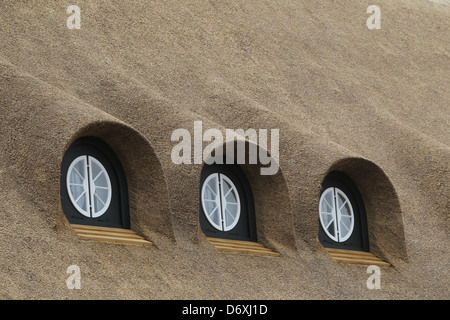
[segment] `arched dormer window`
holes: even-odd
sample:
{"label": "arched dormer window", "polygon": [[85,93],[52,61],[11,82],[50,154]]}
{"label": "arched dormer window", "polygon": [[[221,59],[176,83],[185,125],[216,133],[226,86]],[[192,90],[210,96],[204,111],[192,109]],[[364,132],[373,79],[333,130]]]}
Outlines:
{"label": "arched dormer window", "polygon": [[319,202],[319,240],[324,247],[331,248],[352,250],[365,251],[369,251],[369,247],[367,227],[366,212],[362,198],[356,186],[345,174],[338,172],[332,172],[326,176],[323,182]]}
{"label": "arched dormer window", "polygon": [[208,237],[239,240],[256,241],[256,229],[255,212],[252,192],[244,173],[237,165],[213,164],[211,165],[205,165],[201,173],[200,190],[200,208],[199,217],[202,230]]}
{"label": "arched dormer window", "polygon": [[76,141],[69,147],[64,156],[61,167],[61,178],[60,183],[61,203],[63,211],[68,220],[72,224],[130,229],[127,186],[125,175],[118,159],[112,150],[101,139],[86,137]]}

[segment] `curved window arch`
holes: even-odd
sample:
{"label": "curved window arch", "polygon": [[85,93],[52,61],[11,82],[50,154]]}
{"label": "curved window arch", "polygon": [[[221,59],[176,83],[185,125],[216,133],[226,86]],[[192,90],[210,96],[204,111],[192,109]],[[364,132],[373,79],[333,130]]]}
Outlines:
{"label": "curved window arch", "polygon": [[227,165],[214,164],[210,165],[205,165],[201,173],[200,190],[200,207],[199,218],[201,227],[206,236],[218,238],[222,238],[239,240],[256,241],[256,226],[253,196],[248,182],[242,170],[236,165]]}
{"label": "curved window arch", "polygon": [[64,156],[61,166],[61,176],[60,191],[62,208],[69,222],[73,224],[77,224],[124,228],[130,228],[126,178],[120,163],[113,151],[101,140],[97,138],[86,137],[76,141],[69,147]]}
{"label": "curved window arch", "polygon": [[320,221],[325,233],[335,242],[344,242],[351,236],[354,228],[354,217],[353,208],[351,202],[345,193],[340,189],[336,187],[328,187],[322,194],[319,203],[319,213]]}
{"label": "curved window arch", "polygon": [[111,181],[107,171],[100,161],[89,155],[81,155],[72,162],[67,171],[66,180],[68,194],[71,201],[76,210],[86,217],[96,218],[102,216],[108,209],[111,203],[112,193]]}
{"label": "curved window arch", "polygon": [[240,203],[240,198],[239,193],[234,183],[225,174],[219,173],[211,173],[203,184],[202,189],[201,203],[207,220],[219,231],[229,231],[233,229],[239,221],[241,208]]}
{"label": "curved window arch", "polygon": [[369,251],[368,237],[366,215],[364,204],[358,189],[351,179],[341,172],[332,172],[326,176],[323,182],[318,206],[319,220],[319,240],[325,247],[364,251]]}

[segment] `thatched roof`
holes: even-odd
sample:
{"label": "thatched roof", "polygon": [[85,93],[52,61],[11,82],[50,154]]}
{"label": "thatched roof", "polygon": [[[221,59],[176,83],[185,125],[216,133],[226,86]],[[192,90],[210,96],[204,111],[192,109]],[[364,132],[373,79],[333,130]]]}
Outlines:
{"label": "thatched roof", "polygon": [[[449,126],[449,6],[422,0],[376,1],[381,9],[382,26],[378,31],[366,27],[368,1],[81,1],[81,29],[68,30],[65,4],[50,1],[0,2],[0,260],[1,298],[138,299],[362,299],[449,298],[448,268],[449,264],[448,239],[450,141]],[[279,258],[217,252],[200,231],[198,221],[198,190],[201,165],[175,165],[171,160],[171,133],[178,128],[193,130],[194,121],[202,121],[204,128],[280,129],[280,170],[274,176],[261,176],[257,165],[244,165],[255,199],[259,242],[281,254]],[[146,247],[79,241],[60,209],[59,188],[60,163],[66,149],[76,138],[88,135],[100,137],[114,149],[121,161],[128,179],[132,228],[155,245]],[[357,183],[366,204],[371,251],[392,265],[382,271],[381,290],[367,290],[367,268],[336,263],[317,242],[317,204],[321,181],[327,172],[337,169],[345,172]],[[82,269],[82,290],[68,290],[66,267],[74,264]]]}

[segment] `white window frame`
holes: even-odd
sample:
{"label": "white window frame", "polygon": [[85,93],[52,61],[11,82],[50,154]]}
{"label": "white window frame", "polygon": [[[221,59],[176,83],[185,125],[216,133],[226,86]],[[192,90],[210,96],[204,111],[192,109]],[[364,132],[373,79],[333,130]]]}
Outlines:
{"label": "white window frame", "polygon": [[[330,187],[325,190],[322,194],[319,201],[319,218],[321,224],[324,231],[333,241],[338,242],[345,242],[352,235],[354,228],[354,224],[355,217],[352,204],[346,194],[340,189],[336,187]],[[347,203],[350,210],[350,215],[343,214],[341,209],[343,208]],[[350,218],[351,225],[349,226],[345,224],[341,219],[345,216]],[[332,217],[326,226],[325,224],[325,219],[323,219],[323,215],[328,215]],[[345,200],[341,206],[338,206],[338,201],[337,199],[339,195]],[[332,222],[334,226],[334,235],[329,232],[328,228],[331,224]],[[330,204],[326,199],[326,197],[330,192],[332,195],[332,203]],[[325,209],[325,203],[331,208],[331,212]],[[344,229],[347,229],[344,233]]]}
{"label": "white window frame", "polygon": [[[76,210],[84,216],[91,218],[97,218],[103,215],[108,209],[110,205],[112,197],[112,188],[110,179],[107,171],[100,161],[89,155],[81,155],[73,160],[68,169],[66,177],[66,186],[69,197]],[[76,200],[72,194],[71,187],[73,185],[84,188],[82,193]],[[70,181],[71,174],[73,170],[82,180],[82,184],[76,184]],[[98,186],[95,181],[101,174],[105,175],[107,186]],[[96,192],[97,189],[103,189],[107,191],[107,197],[106,201],[99,196]],[[87,209],[81,208],[78,204],[78,202],[82,196],[86,197]],[[95,210],[94,206],[95,198],[102,202],[103,206],[101,210]],[[75,169],[75,165],[81,161],[83,161],[84,172],[79,172]],[[100,170],[96,177],[93,177],[92,170],[93,165],[99,166]]]}
{"label": "white window frame", "polygon": [[[239,221],[241,208],[240,196],[234,183],[225,175],[221,173],[213,173],[206,178],[202,185],[201,200],[202,207],[206,217],[213,227],[220,231],[229,231],[233,229]],[[211,217],[217,209],[219,212],[220,224],[215,222]],[[226,198],[230,192],[233,192],[237,202],[230,202],[226,200]],[[215,194],[214,199],[206,198],[206,189],[210,187],[210,191]],[[236,213],[234,217],[228,209],[227,209],[229,205],[237,206]],[[217,189],[219,194],[218,194],[209,186],[209,182],[215,178],[216,191]],[[216,203],[214,207],[209,213],[205,202],[211,202]],[[226,182],[231,187],[226,194],[224,194],[223,185]],[[226,214],[232,218],[232,223],[227,224],[225,217]]]}

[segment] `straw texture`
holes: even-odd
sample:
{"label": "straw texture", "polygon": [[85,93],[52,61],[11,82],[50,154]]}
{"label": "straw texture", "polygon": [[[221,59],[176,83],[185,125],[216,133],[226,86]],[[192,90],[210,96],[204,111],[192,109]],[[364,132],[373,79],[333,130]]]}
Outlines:
{"label": "straw texture", "polygon": [[[381,30],[369,30],[366,25],[368,1],[269,1],[263,0],[235,1],[94,1],[78,0],[81,11],[81,29],[69,30],[66,25],[68,1],[0,1],[0,299],[420,299],[447,299],[449,295],[449,144],[450,7],[424,0],[377,0],[381,13]],[[200,164],[175,165],[171,159],[171,132],[182,127],[193,133],[193,121],[202,121],[204,129],[280,129],[280,168],[275,176],[260,176],[260,165],[242,165],[254,193],[259,243],[281,254],[277,257],[218,252],[200,231],[198,220]],[[151,241],[152,246],[138,246],[80,241],[60,210],[59,187],[60,166],[65,150],[77,137],[99,136],[117,153],[126,173],[129,187],[132,230]],[[318,244],[318,202],[321,180],[331,170],[345,171],[361,190],[366,205],[371,251],[392,266],[382,270],[381,290],[368,290],[366,268],[338,263]],[[81,271],[82,290],[68,290],[66,267],[77,264]]]}

